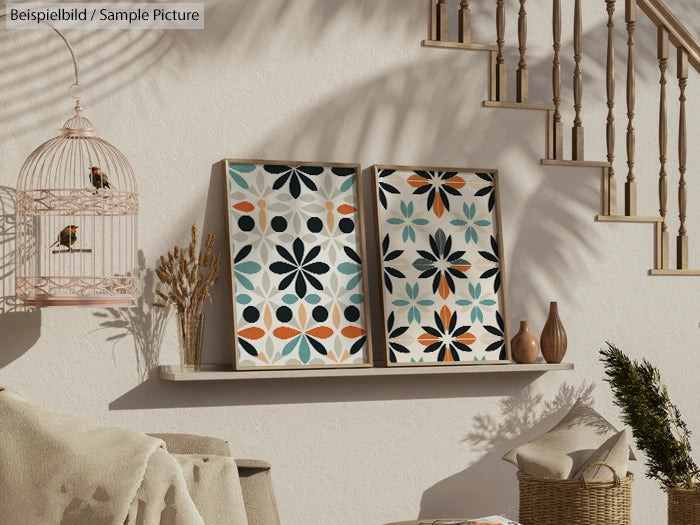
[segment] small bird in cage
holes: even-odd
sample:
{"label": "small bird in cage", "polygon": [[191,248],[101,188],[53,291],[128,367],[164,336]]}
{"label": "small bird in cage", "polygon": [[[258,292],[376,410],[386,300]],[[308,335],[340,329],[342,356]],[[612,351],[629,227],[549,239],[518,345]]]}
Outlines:
{"label": "small bird in cage", "polygon": [[112,189],[109,180],[108,175],[96,166],[91,167],[91,172],[88,176],[93,187],[97,190],[104,188],[107,189]]}
{"label": "small bird in cage", "polygon": [[64,246],[68,248],[68,250],[72,252],[72,246],[77,240],[77,236],[76,232],[79,226],[73,225],[69,225],[62,229],[59,234],[57,239],[54,243],[50,245],[50,248],[57,244],[60,246]]}

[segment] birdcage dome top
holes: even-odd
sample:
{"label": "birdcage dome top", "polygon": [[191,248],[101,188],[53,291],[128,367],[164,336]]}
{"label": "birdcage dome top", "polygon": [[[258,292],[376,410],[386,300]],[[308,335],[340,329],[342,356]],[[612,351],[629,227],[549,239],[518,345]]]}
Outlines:
{"label": "birdcage dome top", "polygon": [[79,137],[91,137],[97,135],[94,126],[91,121],[82,115],[82,108],[79,101],[78,101],[75,108],[76,114],[65,122],[61,130],[62,136]]}
{"label": "birdcage dome top", "polygon": [[110,195],[114,197],[136,194],[136,180],[131,166],[126,158],[116,147],[99,137],[92,122],[83,115],[83,109],[78,101],[75,107],[75,114],[63,124],[60,135],[49,140],[34,150],[27,159],[20,170],[17,191],[50,190],[93,191],[96,169],[100,177],[105,173],[105,181],[109,181]]}

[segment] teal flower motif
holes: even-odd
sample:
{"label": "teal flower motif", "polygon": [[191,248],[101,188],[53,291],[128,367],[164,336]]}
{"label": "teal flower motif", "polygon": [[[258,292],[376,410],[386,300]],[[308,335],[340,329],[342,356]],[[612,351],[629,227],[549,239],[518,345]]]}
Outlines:
{"label": "teal flower motif", "polygon": [[[233,263],[234,277],[240,284],[244,288],[251,291],[255,289],[254,285],[246,275],[251,275],[257,273],[262,269],[261,265],[253,261],[243,261],[252,252],[252,245],[249,244],[244,246],[235,254]],[[250,301],[250,297],[246,294],[237,294],[237,302],[240,304],[246,304]]]}
{"label": "teal flower motif", "polygon": [[483,324],[484,317],[482,308],[488,311],[490,307],[496,304],[496,300],[481,297],[482,290],[480,282],[475,285],[470,282],[468,288],[471,299],[461,299],[456,301],[457,305],[471,308],[470,317],[472,323],[478,321]]}
{"label": "teal flower motif", "polygon": [[292,305],[300,301],[305,302],[311,305],[318,305],[321,301],[321,297],[316,294],[312,293],[310,294],[306,294],[305,297],[301,298],[296,295],[292,294],[285,294],[282,298],[283,303],[287,305]]}
{"label": "teal flower motif", "polygon": [[469,243],[472,241],[477,244],[478,240],[478,231],[486,227],[491,225],[491,222],[482,216],[476,217],[476,207],[474,203],[470,205],[463,203],[462,209],[466,220],[460,219],[455,219],[449,222],[454,226],[461,227],[466,227],[465,236],[465,242]]}
{"label": "teal flower motif", "polygon": [[255,164],[236,164],[232,163],[228,165],[228,173],[231,178],[236,184],[242,188],[247,189],[250,187],[246,179],[244,174],[252,173],[255,168]]}
{"label": "teal flower motif", "polygon": [[405,286],[406,295],[406,299],[397,299],[392,301],[392,305],[402,309],[408,308],[408,313],[407,317],[409,324],[414,322],[420,325],[421,319],[421,311],[434,304],[434,301],[430,299],[420,297],[419,284],[417,283],[412,286],[407,282]]}
{"label": "teal flower motif", "polygon": [[416,235],[412,225],[423,226],[430,222],[424,218],[413,218],[414,208],[414,203],[401,201],[400,206],[402,217],[392,217],[387,220],[388,223],[394,225],[399,225],[403,224],[405,225],[402,232],[402,236],[403,242],[408,242],[409,238],[412,242],[416,242]]}
{"label": "teal flower motif", "polygon": [[346,290],[352,290],[361,282],[362,276],[362,268],[361,259],[357,252],[348,246],[344,246],[343,250],[350,260],[340,263],[337,268],[340,273],[348,276],[352,276],[345,286]]}

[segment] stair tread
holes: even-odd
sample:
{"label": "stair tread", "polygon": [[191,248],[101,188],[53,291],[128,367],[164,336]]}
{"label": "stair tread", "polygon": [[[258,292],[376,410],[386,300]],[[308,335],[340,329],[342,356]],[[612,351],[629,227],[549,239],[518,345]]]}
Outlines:
{"label": "stair tread", "polygon": [[475,44],[471,43],[464,43],[448,41],[428,40],[427,39],[422,41],[422,45],[428,47],[437,47],[457,49],[463,49],[481,51],[497,51],[498,47],[495,45]]}
{"label": "stair tread", "polygon": [[680,275],[691,276],[700,276],[700,270],[696,270],[686,269],[682,270],[674,269],[649,269],[649,275],[668,276]]}
{"label": "stair tread", "polygon": [[555,105],[546,104],[532,103],[528,103],[501,101],[483,100],[483,107],[498,107],[502,108],[525,109],[541,110],[552,111],[555,109]]}
{"label": "stair tread", "polygon": [[641,223],[656,223],[664,221],[660,216],[637,216],[615,215],[596,215],[595,220],[601,222],[618,222]]}
{"label": "stair tread", "polygon": [[570,160],[548,159],[541,159],[541,165],[566,166],[593,167],[601,167],[605,168],[610,167],[610,163],[606,161],[580,161]]}

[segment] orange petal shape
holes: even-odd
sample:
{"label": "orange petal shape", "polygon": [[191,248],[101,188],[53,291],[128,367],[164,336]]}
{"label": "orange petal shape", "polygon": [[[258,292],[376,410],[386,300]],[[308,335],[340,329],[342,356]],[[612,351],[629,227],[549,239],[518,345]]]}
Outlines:
{"label": "orange petal shape", "polygon": [[354,212],[358,210],[354,207],[350,205],[346,204],[341,204],[337,209],[337,210],[340,214],[347,215],[354,213]]}
{"label": "orange petal shape", "polygon": [[459,271],[464,272],[468,271],[471,267],[471,265],[451,265],[451,268],[455,269]]}
{"label": "orange petal shape", "polygon": [[327,216],[327,223],[329,231],[332,232],[334,231],[334,217],[332,211],[328,211]]}
{"label": "orange petal shape", "polygon": [[267,358],[264,354],[258,354],[258,356],[257,356],[259,359],[267,364],[269,364],[269,360]]}
{"label": "orange petal shape", "polygon": [[452,349],[448,348],[445,353],[444,360],[442,361],[447,362],[453,362],[454,360],[452,353]]}
{"label": "orange petal shape", "polygon": [[472,334],[468,332],[464,334],[455,338],[456,341],[463,344],[467,345],[471,345],[472,344],[476,341],[476,337]]}
{"label": "orange petal shape", "polygon": [[341,320],[341,316],[339,308],[336,302],[333,307],[332,320],[333,324],[336,329],[339,328]]}
{"label": "orange petal shape", "polygon": [[241,201],[241,202],[234,204],[233,207],[234,208],[245,213],[247,213],[253,211],[255,207],[251,202],[245,201]]}
{"label": "orange petal shape", "polygon": [[443,202],[439,195],[436,195],[434,200],[433,203],[433,211],[438,218],[441,218],[444,213],[445,209]]}
{"label": "orange petal shape", "polygon": [[439,341],[440,339],[432,335],[427,333],[422,333],[418,338],[418,342],[424,346],[428,346]]}
{"label": "orange petal shape", "polygon": [[256,340],[261,338],[265,335],[265,331],[260,328],[256,327],[251,327],[240,330],[238,333],[239,336],[247,339]]}
{"label": "orange petal shape", "polygon": [[283,326],[277,328],[273,331],[273,335],[278,338],[283,339],[289,339],[298,335],[302,332],[292,327]]}
{"label": "orange petal shape", "polygon": [[269,304],[266,304],[264,312],[263,319],[265,327],[269,330],[271,328],[273,321],[271,308],[270,308]]}
{"label": "orange petal shape", "polygon": [[337,359],[333,353],[328,353],[327,356],[330,359],[335,362],[338,362]]}
{"label": "orange petal shape", "polygon": [[442,322],[445,331],[448,329],[451,317],[451,313],[449,309],[445,304],[441,309],[440,312],[440,318]]}
{"label": "orange petal shape", "polygon": [[340,359],[340,362],[344,362],[346,360],[351,357],[351,354],[346,350],[345,350],[342,355]]}
{"label": "orange petal shape", "polygon": [[459,176],[455,176],[445,181],[445,185],[455,189],[459,189],[463,188],[466,184],[465,180]]}
{"label": "orange petal shape", "polygon": [[430,183],[429,182],[428,180],[416,174],[412,174],[407,180],[407,182],[412,186],[416,188],[418,188],[426,185]]}
{"label": "orange petal shape", "polygon": [[259,213],[259,223],[262,231],[265,231],[266,227],[266,214],[264,209],[261,209]]}
{"label": "orange petal shape", "polygon": [[329,337],[333,334],[333,330],[329,327],[325,326],[318,326],[311,329],[306,332],[309,335],[316,338],[325,339]]}
{"label": "orange petal shape", "polygon": [[302,330],[305,329],[307,320],[307,313],[304,304],[300,304],[298,311],[298,317]]}
{"label": "orange petal shape", "polygon": [[360,337],[365,335],[366,331],[360,327],[354,326],[348,326],[341,329],[341,334],[346,337],[352,339]]}
{"label": "orange petal shape", "polygon": [[443,273],[440,277],[439,285],[438,288],[438,292],[440,296],[444,299],[445,299],[449,296],[450,292],[449,286],[446,277]]}

